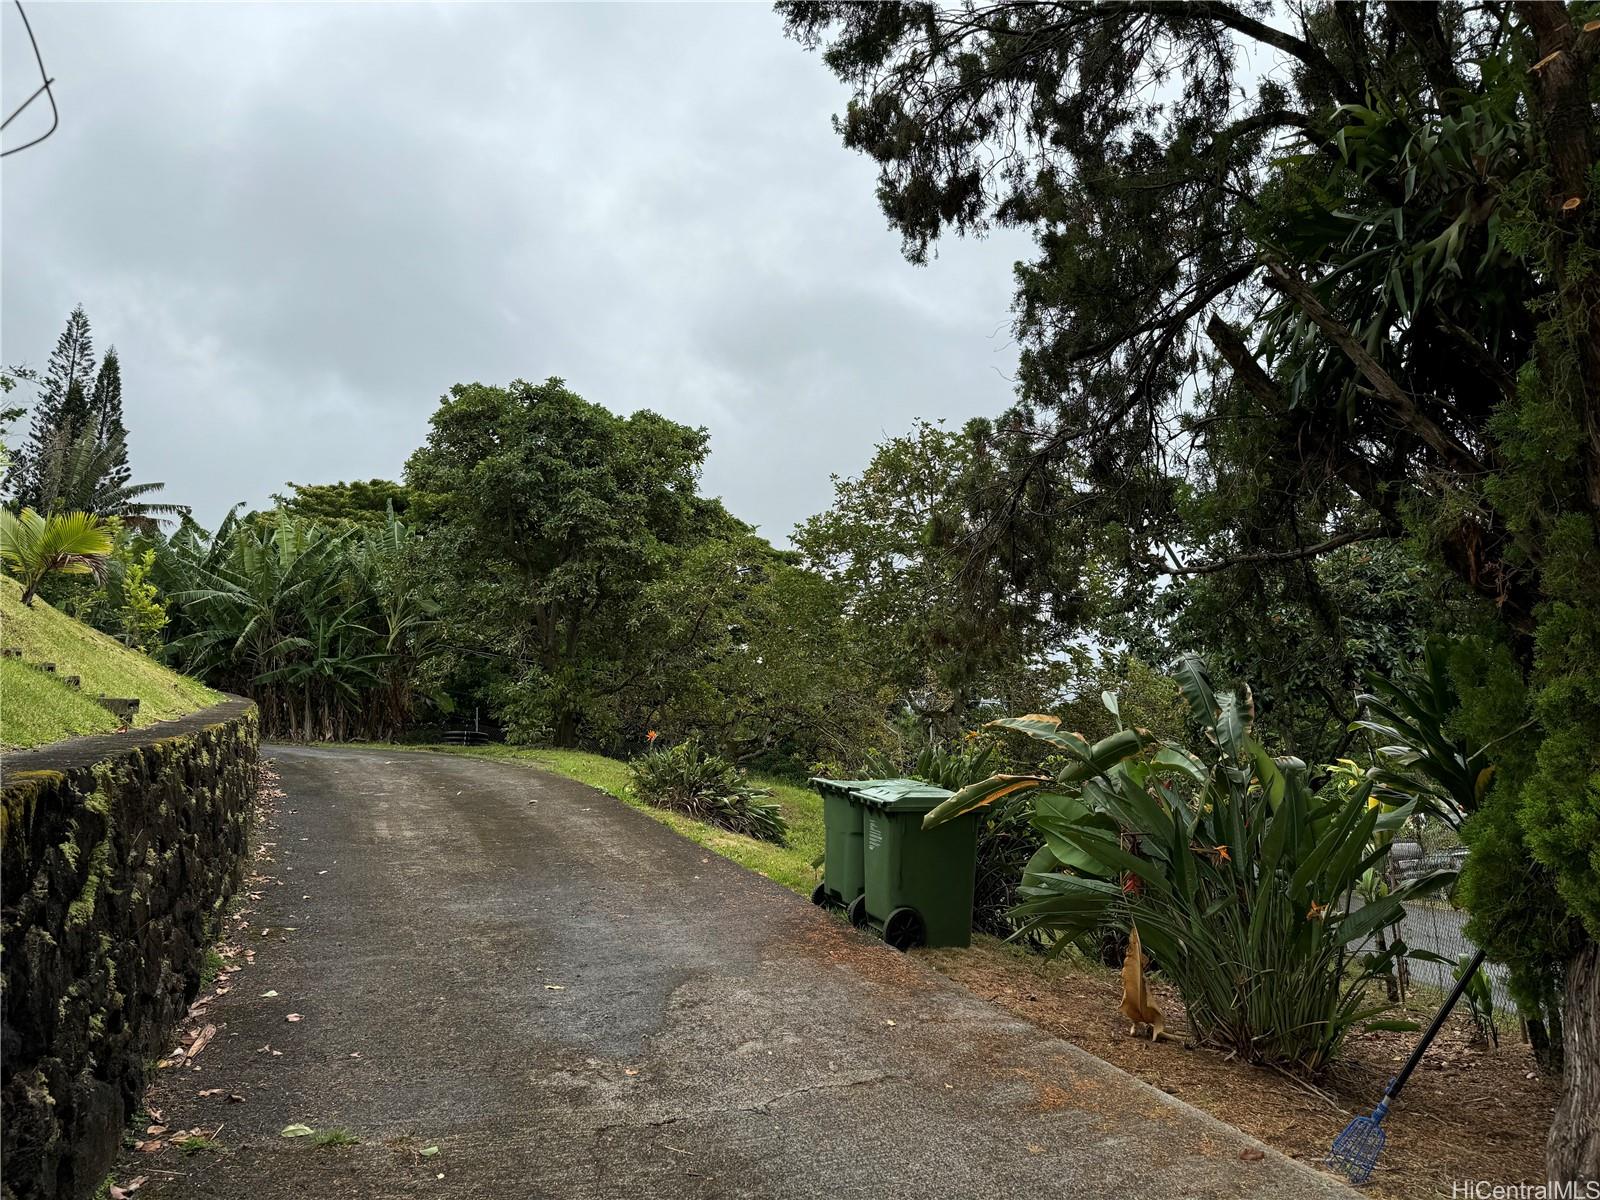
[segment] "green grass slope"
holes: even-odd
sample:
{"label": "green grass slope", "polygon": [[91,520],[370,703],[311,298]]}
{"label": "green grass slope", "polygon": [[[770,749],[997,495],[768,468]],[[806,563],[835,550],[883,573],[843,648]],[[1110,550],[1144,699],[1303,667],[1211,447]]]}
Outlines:
{"label": "green grass slope", "polygon": [[[21,647],[25,661],[0,658],[0,746],[26,748],[78,734],[108,731],[117,727],[116,719],[94,702],[97,694],[140,699],[138,725],[189,714],[216,702],[222,697],[196,680],[180,675],[57,610],[36,597],[31,608],[22,606],[20,585],[8,578],[0,578],[0,645]],[[54,661],[58,673],[54,678],[29,664]],[[81,691],[75,691],[60,680],[68,674],[81,677]]]}
{"label": "green grass slope", "polygon": [[809,788],[754,775],[750,782],[771,791],[790,829],[784,846],[728,832],[716,826],[646,804],[632,791],[628,763],[588,752],[546,749],[520,749],[503,746],[466,747],[440,746],[386,746],[395,750],[424,749],[515,762],[539,767],[604,791],[663,823],[697,843],[808,897],[821,876],[812,863],[823,854],[824,834],[821,797]]}

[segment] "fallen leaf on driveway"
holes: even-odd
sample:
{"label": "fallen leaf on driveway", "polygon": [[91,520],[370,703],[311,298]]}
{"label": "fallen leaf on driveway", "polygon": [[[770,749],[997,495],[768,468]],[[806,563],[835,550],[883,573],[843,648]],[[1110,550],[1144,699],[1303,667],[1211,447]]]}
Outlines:
{"label": "fallen leaf on driveway", "polygon": [[193,1043],[188,1049],[187,1058],[191,1061],[201,1053],[217,1033],[217,1025],[208,1023],[195,1039]]}
{"label": "fallen leaf on driveway", "polygon": [[111,1200],[124,1200],[128,1196],[139,1189],[147,1180],[147,1176],[136,1176],[125,1184],[119,1185],[114,1184],[109,1187],[108,1194]]}
{"label": "fallen leaf on driveway", "polygon": [[1256,1148],[1246,1148],[1240,1152],[1239,1157],[1241,1161],[1250,1162],[1257,1162],[1261,1161],[1265,1158],[1265,1154],[1263,1150]]}
{"label": "fallen leaf on driveway", "polygon": [[276,997],[279,993],[275,990],[268,990],[260,994],[262,998],[271,998]]}
{"label": "fallen leaf on driveway", "polygon": [[544,986],[545,990],[566,990],[564,985],[545,984]]}
{"label": "fallen leaf on driveway", "polygon": [[285,1127],[281,1132],[281,1137],[290,1138],[308,1136],[314,1132],[310,1127],[304,1124],[295,1123]]}
{"label": "fallen leaf on driveway", "polygon": [[425,1158],[436,1156],[439,1152],[439,1147],[436,1145],[431,1145],[420,1150],[420,1155]]}
{"label": "fallen leaf on driveway", "polygon": [[197,1093],[198,1097],[205,1098],[217,1095],[222,1094],[223,1088],[209,1088],[201,1090]]}
{"label": "fallen leaf on driveway", "polygon": [[241,1103],[245,1102],[245,1098],[243,1095],[236,1093],[230,1093],[227,1097],[227,1101],[231,1103]]}
{"label": "fallen leaf on driveway", "polygon": [[303,1018],[301,1014],[295,1013],[291,1013],[286,1016],[286,1021],[293,1023],[301,1021]]}

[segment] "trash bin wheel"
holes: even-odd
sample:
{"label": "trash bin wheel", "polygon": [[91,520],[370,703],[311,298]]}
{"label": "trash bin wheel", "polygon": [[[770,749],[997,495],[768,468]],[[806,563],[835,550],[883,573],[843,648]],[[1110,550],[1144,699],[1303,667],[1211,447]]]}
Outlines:
{"label": "trash bin wheel", "polygon": [[811,897],[812,903],[818,906],[827,906],[829,899],[825,884],[819,883],[813,892]]}
{"label": "trash bin wheel", "polygon": [[925,943],[926,931],[923,919],[915,908],[901,907],[890,912],[884,924],[883,939],[891,947],[903,951]]}
{"label": "trash bin wheel", "polygon": [[864,927],[867,921],[867,915],[864,895],[860,895],[850,902],[846,909],[846,915],[852,925],[857,928]]}

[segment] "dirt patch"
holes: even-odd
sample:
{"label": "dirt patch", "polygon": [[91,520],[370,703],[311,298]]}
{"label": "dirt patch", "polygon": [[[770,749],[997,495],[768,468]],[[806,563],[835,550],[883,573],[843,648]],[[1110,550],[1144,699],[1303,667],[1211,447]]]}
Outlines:
{"label": "dirt patch", "polygon": [[[1343,1057],[1314,1087],[1266,1069],[1251,1066],[1212,1051],[1130,1037],[1125,1019],[1117,1011],[1121,983],[1116,972],[1075,962],[1049,962],[983,937],[969,949],[916,952],[923,962],[982,997],[1302,1161],[1316,1165],[1351,1116],[1370,1110],[1410,1051],[1417,1033],[1359,1032],[1348,1039]],[[1503,1019],[1499,1047],[1474,1042],[1471,1020],[1459,1015],[1449,1022],[1405,1088],[1398,1108],[1385,1123],[1388,1144],[1367,1192],[1400,1200],[1451,1195],[1451,1181],[1483,1179],[1505,1184],[1542,1182],[1544,1143],[1556,1101],[1555,1082],[1537,1073],[1529,1049]],[[1171,988],[1155,982],[1152,989],[1172,1032],[1187,1033],[1181,1002]],[[1408,1015],[1425,1023],[1432,1013],[1421,1005]],[[1041,1104],[1058,1098],[1042,1084]]]}

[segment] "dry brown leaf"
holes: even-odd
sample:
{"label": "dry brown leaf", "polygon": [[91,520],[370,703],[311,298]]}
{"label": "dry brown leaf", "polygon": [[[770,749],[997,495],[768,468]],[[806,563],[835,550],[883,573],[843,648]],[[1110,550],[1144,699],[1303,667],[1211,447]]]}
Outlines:
{"label": "dry brown leaf", "polygon": [[217,1095],[222,1094],[223,1088],[207,1088],[197,1092],[197,1096],[201,1098],[206,1098]]}
{"label": "dry brown leaf", "polygon": [[1241,1161],[1248,1162],[1259,1162],[1265,1159],[1265,1152],[1259,1148],[1247,1147],[1240,1152],[1239,1157]]}
{"label": "dry brown leaf", "polygon": [[189,1048],[187,1057],[192,1060],[202,1052],[217,1033],[218,1026],[208,1023],[199,1033]]}
{"label": "dry brown leaf", "polygon": [[153,1137],[158,1136],[167,1132],[168,1126],[161,1124],[147,1126],[146,1135]]}

